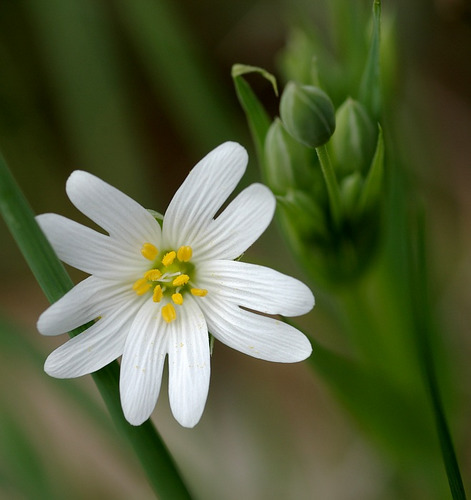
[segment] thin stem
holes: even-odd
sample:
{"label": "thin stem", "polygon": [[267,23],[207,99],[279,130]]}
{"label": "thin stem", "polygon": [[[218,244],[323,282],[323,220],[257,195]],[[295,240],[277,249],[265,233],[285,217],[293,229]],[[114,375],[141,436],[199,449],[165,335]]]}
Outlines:
{"label": "thin stem", "polygon": [[430,399],[443,460],[453,500],[465,500],[466,496],[460,471],[440,392],[430,339],[434,329],[432,318],[432,310],[429,297],[425,227],[425,222],[423,212],[418,219],[416,249],[410,248],[410,257],[412,269],[411,273],[413,282],[411,287],[414,312],[419,360],[423,371],[424,380]]}
{"label": "thin stem", "polygon": [[333,221],[336,228],[339,228],[341,219],[342,208],[339,188],[336,176],[331,163],[326,146],[322,145],[316,149],[319,160],[326,185],[328,193],[331,212]]}
{"label": "thin stem", "polygon": [[[35,220],[33,212],[10,172],[6,163],[0,153],[0,211],[5,221],[37,280],[50,302],[54,302],[72,288],[73,284]],[[191,497],[166,447],[150,420],[138,427],[131,426],[125,419],[121,409],[119,393],[119,366],[116,361],[93,374],[93,378],[104,400],[116,426],[130,441],[143,468],[146,472],[150,484],[159,498],[171,500],[189,499]],[[71,331],[72,336],[79,333],[84,328]]]}

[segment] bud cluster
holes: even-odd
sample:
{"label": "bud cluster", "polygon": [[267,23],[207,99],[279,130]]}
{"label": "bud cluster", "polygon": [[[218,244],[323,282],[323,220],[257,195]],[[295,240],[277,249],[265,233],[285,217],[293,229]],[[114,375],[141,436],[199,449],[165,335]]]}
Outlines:
{"label": "bud cluster", "polygon": [[327,284],[347,282],[360,276],[372,260],[378,246],[381,225],[382,185],[384,162],[382,133],[378,123],[381,109],[381,97],[379,77],[379,10],[373,12],[375,22],[370,46],[361,53],[355,40],[346,48],[348,57],[343,61],[343,66],[333,64],[322,47],[300,31],[296,32],[282,57],[282,65],[287,82],[279,100],[279,117],[271,120],[247,84],[240,81],[241,74],[256,71],[274,83],[274,77],[259,68],[238,66],[237,72],[233,72],[237,91],[251,125],[264,174],[265,181],[277,197],[279,217],[287,239],[314,278]]}
{"label": "bud cluster", "polygon": [[280,218],[290,242],[317,277],[329,282],[343,282],[359,275],[371,259],[375,250],[380,222],[380,186],[382,167],[382,139],[377,127],[362,104],[349,97],[336,111],[328,95],[318,87],[289,82],[285,87],[280,99],[280,117],[272,122],[265,137],[264,166],[265,181],[278,197]]}

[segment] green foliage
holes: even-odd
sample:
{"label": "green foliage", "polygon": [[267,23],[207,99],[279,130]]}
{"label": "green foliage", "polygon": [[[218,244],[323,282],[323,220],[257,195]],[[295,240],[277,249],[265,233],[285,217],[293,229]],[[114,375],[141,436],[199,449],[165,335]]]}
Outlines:
{"label": "green foliage", "polygon": [[276,79],[263,69],[250,66],[237,64],[232,67],[232,76],[238,98],[246,114],[253,141],[254,142],[259,162],[263,165],[264,148],[265,138],[270,125],[270,118],[262,105],[252,90],[250,86],[242,76],[250,73],[256,73],[260,74],[265,78],[270,81],[274,89],[275,93],[277,93]]}

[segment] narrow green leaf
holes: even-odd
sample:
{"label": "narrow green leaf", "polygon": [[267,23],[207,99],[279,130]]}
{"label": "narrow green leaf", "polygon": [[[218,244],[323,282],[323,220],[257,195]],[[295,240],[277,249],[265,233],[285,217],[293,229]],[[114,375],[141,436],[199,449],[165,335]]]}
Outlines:
{"label": "narrow green leaf", "polygon": [[73,284],[62,264],[57,258],[52,248],[35,221],[33,213],[29,205],[22,195],[12,176],[2,155],[0,153],[0,211],[4,219],[35,277],[49,301],[54,302],[72,288]]}
{"label": "narrow green leaf", "polygon": [[258,73],[266,79],[271,83],[276,96],[279,95],[278,91],[277,82],[275,76],[270,73],[264,69],[259,67],[249,65],[239,64],[233,64],[231,74],[234,79],[240,76],[247,74],[254,73]]}
{"label": "narrow green leaf", "polygon": [[381,15],[381,0],[374,0],[373,5],[373,29],[368,57],[362,78],[359,91],[359,101],[366,107],[370,114],[375,120],[379,120],[381,113],[381,86],[380,63],[380,37]]}
{"label": "narrow green leaf", "polygon": [[370,208],[376,204],[380,198],[383,186],[384,160],[384,146],[383,133],[381,127],[379,127],[378,139],[375,153],[360,197],[359,206],[359,213],[365,213]]}
{"label": "narrow green leaf", "polygon": [[419,358],[424,376],[424,380],[429,396],[441,449],[444,464],[453,500],[465,500],[466,496],[459,466],[454,447],[441,396],[431,341],[435,328],[435,322],[433,322],[433,311],[430,303],[427,264],[425,225],[425,218],[423,210],[417,221],[417,226],[409,232],[416,237],[409,240],[409,251],[411,286],[411,301],[413,305],[415,324],[415,329]]}
{"label": "narrow green leaf", "polygon": [[331,162],[326,145],[315,148],[320,162],[322,172],[325,182],[329,198],[329,205],[334,225],[337,230],[340,226],[342,215],[342,205],[339,186],[336,175]]}
{"label": "narrow green leaf", "polygon": [[[71,280],[36,222],[32,211],[11,174],[3,157],[0,154],[0,210],[11,232],[44,292],[51,302],[56,301],[73,286]],[[137,427],[131,425],[125,420],[121,407],[119,393],[119,364],[115,361],[92,375],[95,382],[119,431],[129,438],[155,492],[163,499],[186,499],[190,496],[168,451],[150,420]],[[79,333],[84,328],[73,331],[71,335]]]}
{"label": "narrow green leaf", "polygon": [[242,75],[255,72],[261,74],[264,78],[268,79],[273,86],[277,95],[276,79],[271,74],[260,68],[238,64],[235,64],[232,68],[232,76],[239,101],[244,110],[255,146],[259,163],[262,167],[264,160],[264,148],[265,138],[271,123],[271,120],[263,106],[247,82]]}

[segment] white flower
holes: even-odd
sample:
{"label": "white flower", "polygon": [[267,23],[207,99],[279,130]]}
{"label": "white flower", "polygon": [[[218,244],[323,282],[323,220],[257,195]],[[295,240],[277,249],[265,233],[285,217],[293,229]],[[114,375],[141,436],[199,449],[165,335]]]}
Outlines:
{"label": "white flower", "polygon": [[121,356],[120,393],[125,418],[133,425],[139,425],[151,415],[158,397],[165,358],[168,354],[170,406],[175,417],[182,426],[192,427],[199,421],[207,398],[210,375],[209,331],[216,339],[237,350],[260,359],[282,362],[296,362],[304,359],[312,353],[309,341],[301,332],[279,320],[257,313],[293,316],[307,313],[314,305],[313,294],[299,281],[265,267],[235,261],[264,231],[273,217],[276,201],[269,189],[258,183],[245,188],[215,219],[216,214],[242,177],[247,163],[247,152],[237,143],[227,142],[216,148],[195,166],[173,198],[164,217],[162,228],[150,212],[121,192],[89,173],[76,170],[68,179],[66,188],[69,198],[76,207],[109,234],[103,234],[56,214],[43,214],[36,219],[62,261],[91,275],[46,310],[39,318],[38,329],[44,336],[61,334],[94,320],[92,326],[51,353],[45,364],[45,370],[49,375],[60,378],[78,377],[96,371]]}

